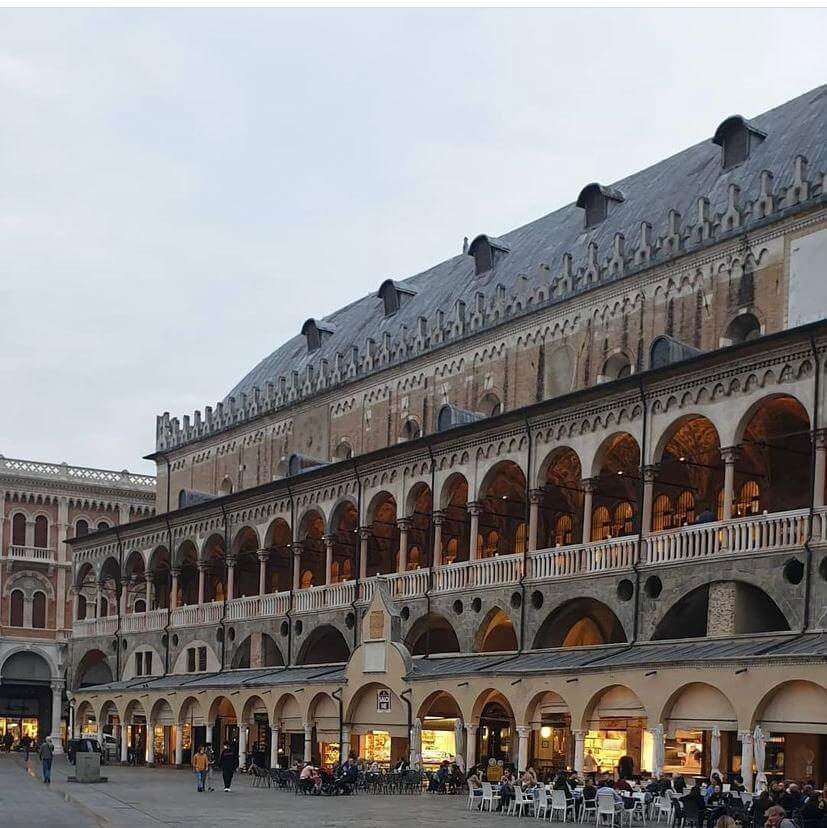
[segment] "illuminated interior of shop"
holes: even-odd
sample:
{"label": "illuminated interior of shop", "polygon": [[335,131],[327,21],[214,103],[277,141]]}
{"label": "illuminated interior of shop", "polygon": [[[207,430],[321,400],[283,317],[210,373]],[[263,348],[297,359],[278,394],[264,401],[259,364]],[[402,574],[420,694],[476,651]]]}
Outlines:
{"label": "illuminated interior of shop", "polygon": [[20,718],[0,717],[0,737],[11,734],[15,742],[24,736],[36,740],[38,735],[38,718]]}
{"label": "illuminated interior of shop", "polygon": [[633,761],[635,774],[647,770],[651,770],[654,748],[651,734],[643,728],[639,720],[635,719],[623,720],[621,719],[587,732],[583,750],[590,752],[596,763],[599,772],[612,774],[616,771],[621,757],[630,756]]}
{"label": "illuminated interior of shop", "polygon": [[389,765],[391,757],[391,737],[389,733],[385,731],[371,731],[359,737],[359,755],[368,762],[377,762],[381,765]]}
{"label": "illuminated interior of shop", "polygon": [[566,768],[571,764],[569,759],[571,734],[570,728],[563,717],[551,720],[544,717],[543,722],[540,727],[535,733],[533,764],[538,767],[555,771]]}
{"label": "illuminated interior of shop", "polygon": [[423,766],[430,769],[440,764],[445,760],[453,761],[456,755],[456,738],[455,729],[456,719],[437,716],[425,716],[423,720],[423,728],[421,734],[421,761]]}
{"label": "illuminated interior of shop", "polygon": [[701,775],[702,769],[704,735],[702,731],[694,731],[677,729],[673,737],[667,737],[665,741],[664,762],[664,772],[694,775]]}

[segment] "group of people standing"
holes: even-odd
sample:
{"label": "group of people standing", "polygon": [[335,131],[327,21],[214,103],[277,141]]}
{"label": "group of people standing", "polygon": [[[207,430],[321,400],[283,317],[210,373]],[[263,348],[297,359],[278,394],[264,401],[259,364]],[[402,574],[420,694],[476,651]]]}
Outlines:
{"label": "group of people standing", "polygon": [[197,792],[211,792],[215,790],[212,784],[212,769],[216,765],[221,769],[225,792],[231,792],[234,774],[238,767],[238,754],[234,751],[229,743],[225,741],[221,753],[216,761],[211,745],[203,745],[199,747],[192,759],[192,765],[196,778]]}

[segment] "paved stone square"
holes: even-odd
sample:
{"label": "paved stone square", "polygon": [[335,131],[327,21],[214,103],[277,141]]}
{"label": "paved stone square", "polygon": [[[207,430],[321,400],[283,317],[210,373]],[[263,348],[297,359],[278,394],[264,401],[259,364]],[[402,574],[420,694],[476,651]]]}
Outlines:
{"label": "paved stone square", "polygon": [[360,794],[354,797],[302,797],[286,791],[252,788],[246,775],[238,775],[231,794],[218,787],[214,793],[197,793],[191,771],[107,766],[102,771],[111,781],[98,785],[80,785],[66,782],[71,768],[63,756],[56,758],[52,786],[48,788],[40,782],[39,767],[33,756],[27,771],[19,757],[3,757],[0,761],[0,806],[5,814],[15,814],[15,825],[25,828],[44,825],[55,828],[109,825],[119,828],[145,828],[149,826],[244,826],[251,828],[287,825],[291,828],[334,828],[357,825],[361,828],[398,828],[415,825],[420,828],[445,828],[458,825],[495,826],[503,824],[504,816],[467,812],[465,795],[441,796],[424,794],[420,796]]}

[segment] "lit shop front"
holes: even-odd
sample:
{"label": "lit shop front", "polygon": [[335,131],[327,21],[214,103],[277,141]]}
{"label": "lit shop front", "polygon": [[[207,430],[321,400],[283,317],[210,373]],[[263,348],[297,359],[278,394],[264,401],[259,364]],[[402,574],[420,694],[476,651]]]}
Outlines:
{"label": "lit shop front", "polygon": [[377,762],[382,767],[387,768],[408,757],[409,749],[407,708],[400,698],[390,689],[380,685],[372,684],[363,689],[354,700],[351,706],[351,751],[369,763]]}
{"label": "lit shop front", "polygon": [[616,774],[621,764],[621,758],[626,757],[624,763],[633,774],[652,769],[653,745],[651,734],[646,730],[647,720],[644,707],[635,693],[623,686],[616,686],[606,690],[599,698],[592,710],[584,745],[586,768],[590,767],[593,760],[595,772]]}
{"label": "lit shop front", "polygon": [[498,762],[508,763],[516,759],[515,751],[511,750],[515,731],[513,716],[508,708],[501,701],[489,701],[482,709],[477,735],[477,754],[478,760],[494,760]]}
{"label": "lit shop front", "polygon": [[420,760],[423,767],[431,771],[439,766],[444,760],[455,761],[458,753],[465,758],[464,743],[464,729],[460,710],[455,700],[448,693],[438,692],[431,696],[424,702],[419,711],[420,743]]}
{"label": "lit shop front", "polygon": [[531,731],[529,762],[534,769],[544,777],[552,775],[558,771],[573,767],[573,741],[571,733],[571,718],[568,706],[556,692],[548,691],[537,700],[530,719]]}

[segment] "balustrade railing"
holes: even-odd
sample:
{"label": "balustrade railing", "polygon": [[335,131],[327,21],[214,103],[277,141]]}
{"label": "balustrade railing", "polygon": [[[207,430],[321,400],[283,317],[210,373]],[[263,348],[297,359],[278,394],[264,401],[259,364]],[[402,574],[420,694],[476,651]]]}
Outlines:
{"label": "balustrade railing", "polygon": [[219,623],[222,616],[222,602],[212,602],[210,603],[200,604],[178,607],[170,612],[170,626],[177,627],[194,626]]}
{"label": "balustrade railing", "polygon": [[523,558],[521,554],[504,555],[458,563],[448,564],[434,569],[433,592],[444,592],[474,588],[504,585],[518,582],[522,574]]}
{"label": "balustrade railing", "polygon": [[246,596],[227,601],[226,614],[226,619],[234,621],[248,620],[259,617],[260,613],[260,596]]}
{"label": "balustrade railing", "polygon": [[156,609],[140,613],[129,613],[121,618],[121,631],[125,633],[152,631],[163,629],[167,623],[168,609]]}
{"label": "balustrade railing", "polygon": [[638,536],[634,535],[592,542],[587,544],[575,544],[537,551],[528,555],[528,579],[539,580],[596,573],[630,568],[636,560],[638,545]]}
{"label": "balustrade railing", "polygon": [[109,635],[114,635],[117,628],[118,622],[117,616],[106,616],[102,618],[78,620],[74,621],[73,626],[73,635],[76,637],[87,637]]}
{"label": "balustrade railing", "polygon": [[38,547],[15,545],[9,545],[7,555],[8,559],[40,563],[51,563],[55,561],[55,551],[51,549]]}
{"label": "balustrade railing", "polygon": [[418,569],[402,573],[395,574],[388,576],[390,584],[390,593],[393,598],[400,600],[411,599],[425,595],[429,585],[429,569]]}
{"label": "balustrade railing", "polygon": [[263,595],[260,599],[260,617],[277,617],[284,616],[288,610],[289,606],[290,592],[281,592]]}

